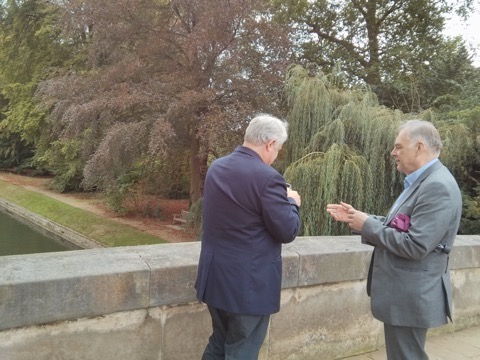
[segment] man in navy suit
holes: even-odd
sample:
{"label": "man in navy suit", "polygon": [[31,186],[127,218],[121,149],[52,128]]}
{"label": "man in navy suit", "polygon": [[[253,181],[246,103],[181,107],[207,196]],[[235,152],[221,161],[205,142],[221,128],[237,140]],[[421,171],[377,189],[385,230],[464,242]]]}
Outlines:
{"label": "man in navy suit", "polygon": [[373,316],[384,323],[386,349],[388,360],[427,360],[428,356],[424,349],[428,328],[446,324],[451,315],[452,291],[449,270],[449,253],[455,239],[460,223],[462,207],[461,193],[455,179],[449,171],[438,159],[442,145],[440,136],[436,128],[429,122],[417,120],[410,120],[401,126],[391,154],[396,163],[398,171],[405,173],[405,189],[392,207],[387,216],[368,215],[344,203],[327,205],[327,210],[336,220],[346,222],[356,232],[361,234],[361,242],[374,246],[367,284]]}
{"label": "man in navy suit", "polygon": [[266,334],[271,314],[279,311],[282,274],[282,264],[281,251],[283,243],[288,243],[294,240],[300,228],[299,210],[301,199],[297,192],[290,189],[284,178],[271,166],[287,138],[287,123],[268,115],[260,115],[251,120],[246,130],[243,144],[230,154],[213,162],[207,172],[204,189],[202,208],[202,243],[196,284],[197,298],[207,304],[212,318],[213,332],[203,355],[202,359],[252,360],[257,358]]}

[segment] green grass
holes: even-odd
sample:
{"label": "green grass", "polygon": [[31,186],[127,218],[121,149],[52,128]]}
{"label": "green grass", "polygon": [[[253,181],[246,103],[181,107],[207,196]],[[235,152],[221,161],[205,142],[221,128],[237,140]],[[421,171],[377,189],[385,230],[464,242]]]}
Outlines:
{"label": "green grass", "polygon": [[81,209],[79,209],[44,195],[1,181],[0,182],[0,196],[45,218],[69,228],[108,247],[167,243],[167,241],[156,236],[150,235],[128,226],[124,225],[118,223]]}

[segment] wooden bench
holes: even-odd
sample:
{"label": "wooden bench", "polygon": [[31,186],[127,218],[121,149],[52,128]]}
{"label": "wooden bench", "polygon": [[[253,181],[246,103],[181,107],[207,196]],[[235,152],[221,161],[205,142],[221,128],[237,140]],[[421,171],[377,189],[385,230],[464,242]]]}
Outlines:
{"label": "wooden bench", "polygon": [[173,224],[178,223],[183,224],[181,225],[186,225],[188,218],[190,214],[188,211],[183,210],[182,209],[180,214],[174,214],[173,217]]}

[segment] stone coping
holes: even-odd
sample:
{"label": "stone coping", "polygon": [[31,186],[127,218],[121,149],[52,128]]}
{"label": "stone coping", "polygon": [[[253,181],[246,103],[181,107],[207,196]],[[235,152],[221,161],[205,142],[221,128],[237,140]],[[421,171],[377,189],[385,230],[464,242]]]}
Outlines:
{"label": "stone coping", "polygon": [[[196,301],[194,286],[200,247],[199,241],[190,243],[168,244],[82,250],[23,255],[1,256],[0,261],[0,330],[104,315],[116,312],[187,303]],[[360,239],[357,235],[337,237],[298,237],[294,242],[283,246],[283,289],[331,283],[365,280],[372,247],[360,243]],[[464,235],[457,237],[451,256],[451,269],[480,268],[480,235]]]}

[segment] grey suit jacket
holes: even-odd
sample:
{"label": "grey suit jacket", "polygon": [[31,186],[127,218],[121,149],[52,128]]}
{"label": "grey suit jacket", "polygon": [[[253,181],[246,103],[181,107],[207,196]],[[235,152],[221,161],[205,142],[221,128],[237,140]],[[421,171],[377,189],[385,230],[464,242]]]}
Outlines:
{"label": "grey suit jacket", "polygon": [[[388,217],[370,216],[365,223],[361,233],[362,242],[375,246],[369,277],[370,281],[372,314],[379,320],[390,325],[428,328],[448,323],[447,317],[451,319],[451,303],[452,293],[449,269],[449,255],[434,251],[438,244],[452,246],[457,233],[461,217],[462,203],[460,190],[453,176],[441,162],[437,161],[424,172],[408,189],[397,208]],[[411,228],[405,233],[388,226],[397,213],[403,213],[411,217]]]}

